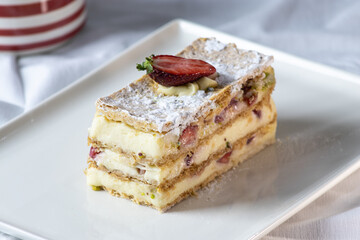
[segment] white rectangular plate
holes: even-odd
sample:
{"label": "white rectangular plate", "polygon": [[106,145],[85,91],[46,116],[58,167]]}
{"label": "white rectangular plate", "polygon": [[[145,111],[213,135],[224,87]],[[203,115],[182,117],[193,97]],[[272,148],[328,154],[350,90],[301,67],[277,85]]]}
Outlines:
{"label": "white rectangular plate", "polygon": [[[360,164],[360,110],[360,77],[304,60],[182,20],[171,22],[103,66],[53,97],[32,111],[16,119],[0,129],[0,230],[23,238],[38,239],[190,239],[254,239],[264,235],[332,186],[358,168]],[[199,37],[215,37],[224,42],[235,42],[240,48],[253,49],[274,56],[277,81],[274,97],[278,110],[278,123],[277,142],[200,192],[198,197],[192,197],[182,202],[163,215],[152,209],[137,205],[127,200],[116,198],[104,192],[93,192],[86,184],[84,170],[89,149],[87,145],[87,131],[95,111],[94,103],[97,98],[112,93],[142,75],[135,68],[135,64],[151,54],[175,54]]]}

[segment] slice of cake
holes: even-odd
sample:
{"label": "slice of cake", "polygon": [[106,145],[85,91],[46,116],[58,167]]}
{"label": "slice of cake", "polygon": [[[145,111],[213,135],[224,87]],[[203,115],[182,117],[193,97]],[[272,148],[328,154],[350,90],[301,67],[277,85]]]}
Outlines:
{"label": "slice of cake", "polygon": [[112,95],[98,99],[96,103],[96,113],[89,134],[88,141],[91,146],[86,172],[87,182],[95,190],[105,189],[113,195],[130,199],[138,203],[150,206],[161,211],[165,211],[217,177],[274,142],[276,127],[276,110],[271,94],[275,85],[274,71],[271,65],[273,58],[254,51],[238,49],[235,44],[223,44],[212,38],[208,39],[202,38],[195,41],[176,56],[165,55],[151,56],[142,64],[138,64],[138,69],[147,70],[148,74]]}

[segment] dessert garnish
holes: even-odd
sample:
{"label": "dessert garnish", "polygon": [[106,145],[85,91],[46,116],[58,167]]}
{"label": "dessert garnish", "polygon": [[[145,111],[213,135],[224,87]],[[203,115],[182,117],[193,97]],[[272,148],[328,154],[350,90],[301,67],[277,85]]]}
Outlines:
{"label": "dessert garnish", "polygon": [[193,161],[192,156],[193,158],[193,153],[191,152],[188,154],[187,154],[184,160],[186,166],[189,167],[192,163]]}
{"label": "dessert garnish", "polygon": [[100,152],[100,150],[94,147],[91,147],[90,149],[90,153],[89,154],[92,159],[94,159]]}
{"label": "dessert garnish", "polygon": [[103,187],[99,186],[95,186],[93,185],[91,186],[94,191],[99,191],[103,190]]}
{"label": "dessert garnish", "polygon": [[207,92],[212,91],[208,89],[211,88],[213,92],[215,90],[214,88],[218,86],[218,85],[217,81],[209,77],[202,77],[194,82],[188,83],[183,85],[167,87],[160,84],[157,84],[157,92],[161,94],[163,94],[167,96],[188,96],[195,95],[198,90],[203,90]]}
{"label": "dessert garnish", "polygon": [[247,145],[251,143],[255,137],[256,136],[250,136],[252,137],[248,138],[246,143]]}
{"label": "dessert garnish", "polygon": [[179,139],[180,143],[184,146],[188,146],[194,143],[195,143],[197,137],[198,127],[197,125],[193,125],[186,127],[183,131]]}
{"label": "dessert garnish", "polygon": [[148,75],[155,81],[160,84],[167,87],[173,86],[177,86],[193,82],[203,77],[209,76],[217,72],[216,71],[215,67],[208,63],[204,61],[196,59],[190,59],[169,55],[151,55],[150,57],[146,57],[146,60],[141,64],[137,64],[137,69],[143,71],[141,70],[146,70]]}
{"label": "dessert garnish", "polygon": [[258,118],[260,119],[262,114],[261,110],[253,109],[253,112],[257,117]]}
{"label": "dessert garnish", "polygon": [[228,152],[221,157],[221,158],[216,161],[219,163],[229,163],[231,154],[232,154],[232,151]]}

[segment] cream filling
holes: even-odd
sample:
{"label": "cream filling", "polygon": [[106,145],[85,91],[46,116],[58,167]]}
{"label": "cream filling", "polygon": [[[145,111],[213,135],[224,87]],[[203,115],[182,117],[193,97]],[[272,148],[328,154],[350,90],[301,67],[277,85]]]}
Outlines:
{"label": "cream filling", "polygon": [[[270,107],[265,105],[261,108],[256,110],[261,110],[262,114],[260,119],[253,113],[245,118],[239,118],[234,122],[220,134],[215,135],[206,143],[200,146],[192,156],[192,163],[198,165],[207,160],[210,155],[225,148],[227,144],[231,145],[239,139],[244,137],[259,128],[266,125],[273,120],[276,112],[274,103],[272,99],[270,99]],[[95,159],[98,165],[102,165],[111,171],[117,170],[126,176],[128,176],[142,180],[154,185],[158,185],[167,180],[176,177],[187,167],[183,158],[180,158],[175,161],[173,165],[163,168],[154,166],[135,164],[127,157],[121,154],[112,151],[107,149],[102,153],[97,155]],[[140,174],[139,170],[145,170],[145,173]]]}
{"label": "cream filling", "polygon": [[229,163],[219,163],[216,161],[211,162],[200,175],[196,175],[191,177],[185,178],[176,183],[172,188],[163,192],[157,190],[154,186],[140,182],[132,181],[123,181],[107,173],[95,168],[91,168],[87,169],[87,184],[93,186],[103,186],[120,194],[124,194],[129,197],[132,196],[134,201],[153,205],[157,210],[165,210],[168,206],[170,204],[177,200],[181,194],[190,190],[205,182],[214,174],[219,175],[258,152],[266,146],[274,142],[276,129],[276,122],[269,125],[268,131],[264,134],[255,138],[250,144],[246,144],[239,148],[233,149]]}
{"label": "cream filling", "polygon": [[194,82],[185,84],[184,85],[167,87],[160,84],[157,85],[157,92],[168,96],[188,96],[195,95],[198,90],[202,90],[206,91],[209,88],[214,88],[218,86],[218,83],[214,80],[208,77],[203,77],[198,80]]}
{"label": "cream filling", "polygon": [[[137,154],[141,153],[150,158],[159,159],[167,155],[177,151],[177,146],[178,136],[172,133],[164,134],[156,132],[142,132],[124,123],[109,120],[99,113],[94,118],[90,129],[89,130],[89,137],[93,140],[101,142],[106,145],[109,146],[122,149],[124,152]],[[257,81],[258,87],[258,98],[256,103],[260,102],[267,93],[267,91],[259,90],[264,88],[263,84],[272,85],[270,84],[274,79],[273,69],[271,67],[265,71],[269,71],[261,80]],[[197,137],[202,138],[207,135],[211,134],[218,129],[220,125],[211,121]],[[238,114],[246,109],[247,105],[241,101],[236,110],[231,110],[222,124],[224,124]]]}
{"label": "cream filling", "polygon": [[105,144],[110,145],[116,147],[121,147],[121,149],[127,152],[142,153],[148,157],[155,158],[159,158],[165,154],[167,148],[169,148],[166,143],[166,139],[163,134],[152,132],[143,132],[135,129],[122,122],[117,122],[109,120],[101,115],[96,115],[93,120],[91,128],[89,130],[89,137]]}

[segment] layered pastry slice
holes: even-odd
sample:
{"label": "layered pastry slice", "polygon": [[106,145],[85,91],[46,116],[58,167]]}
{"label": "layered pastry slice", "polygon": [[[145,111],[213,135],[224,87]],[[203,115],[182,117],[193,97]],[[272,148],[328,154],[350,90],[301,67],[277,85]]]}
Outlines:
{"label": "layered pastry slice", "polygon": [[202,38],[195,41],[176,56],[162,55],[148,57],[144,63],[137,66],[140,70],[147,70],[147,74],[138,80],[109,96],[98,99],[96,103],[96,114],[89,132],[88,142],[91,146],[86,172],[87,182],[95,190],[107,190],[113,195],[130,199],[137,203],[150,206],[161,211],[165,211],[217,177],[274,142],[276,127],[276,110],[271,94],[275,85],[274,71],[271,65],[273,58],[254,51],[238,49],[235,44],[224,44],[212,38]]}

